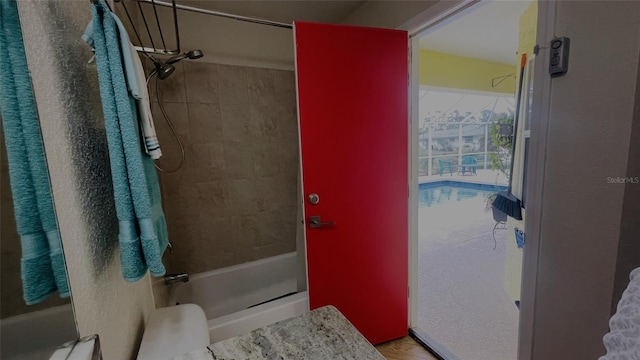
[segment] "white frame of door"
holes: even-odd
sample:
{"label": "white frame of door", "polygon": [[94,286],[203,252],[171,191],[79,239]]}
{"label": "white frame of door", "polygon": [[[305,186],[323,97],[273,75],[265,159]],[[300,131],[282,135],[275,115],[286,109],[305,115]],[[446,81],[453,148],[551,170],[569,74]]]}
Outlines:
{"label": "white frame of door", "polygon": [[[544,173],[551,88],[551,79],[548,73],[548,48],[543,44],[548,44],[555,34],[556,7],[557,0],[538,0],[537,44],[542,44],[535,64],[534,81],[536,88],[532,103],[531,133],[527,190],[528,196],[526,229],[527,245],[524,252],[522,276],[518,351],[518,359],[529,359],[533,357],[536,302],[536,287],[539,257],[539,243]],[[486,2],[482,0],[442,0],[398,28],[409,33],[409,135],[409,245],[409,316],[408,323],[410,328],[417,323],[418,303],[415,299],[417,292],[410,289],[418,289],[418,123],[419,57],[419,39],[417,35],[428,29],[434,29],[482,6]]]}
{"label": "white frame of door", "polygon": [[536,58],[534,70],[534,88],[530,126],[529,155],[527,187],[527,218],[525,223],[526,243],[523,259],[518,354],[518,359],[532,359],[535,339],[534,334],[537,292],[537,283],[542,211],[542,201],[544,188],[545,166],[545,161],[547,154],[547,142],[550,117],[550,110],[552,81],[548,72],[549,66],[549,47],[547,46],[555,36],[557,0],[538,0],[538,16],[536,42],[540,47]]}

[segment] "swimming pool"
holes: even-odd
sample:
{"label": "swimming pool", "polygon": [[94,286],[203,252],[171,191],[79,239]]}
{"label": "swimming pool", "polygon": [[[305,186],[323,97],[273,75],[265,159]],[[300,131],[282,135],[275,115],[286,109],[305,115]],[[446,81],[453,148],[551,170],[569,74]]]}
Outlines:
{"label": "swimming pool", "polygon": [[508,189],[504,186],[479,184],[451,181],[438,181],[436,182],[420,184],[418,196],[419,200],[419,207],[431,207],[453,201],[458,202],[479,197],[485,198],[494,193]]}

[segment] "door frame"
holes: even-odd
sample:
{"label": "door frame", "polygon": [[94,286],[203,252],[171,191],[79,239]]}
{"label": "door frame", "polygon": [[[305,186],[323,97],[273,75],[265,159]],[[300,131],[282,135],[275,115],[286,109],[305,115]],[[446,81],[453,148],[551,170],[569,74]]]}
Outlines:
{"label": "door frame", "polygon": [[518,359],[532,359],[535,345],[534,331],[537,306],[537,282],[539,263],[541,225],[545,172],[545,161],[547,154],[548,129],[550,120],[550,111],[552,80],[548,73],[549,63],[549,49],[547,45],[555,35],[557,0],[538,0],[538,14],[536,43],[540,45],[534,67],[534,88],[530,126],[530,130],[527,190],[527,218],[525,224],[526,241],[527,245],[523,254],[523,262],[519,332]]}
{"label": "door frame", "polygon": [[413,324],[417,323],[418,302],[412,300],[417,298],[418,280],[418,195],[419,177],[418,173],[419,163],[419,146],[418,142],[419,126],[419,34],[426,30],[441,26],[470,11],[481,0],[440,0],[439,2],[397,28],[408,32],[409,70],[409,133],[408,150],[409,172],[409,247],[409,282],[408,287],[409,315],[408,324],[410,329],[414,327]]}
{"label": "door frame", "polygon": [[[540,51],[536,56],[534,76],[534,83],[536,87],[532,102],[531,135],[529,154],[527,191],[528,199],[525,232],[527,236],[527,246],[523,252],[520,317],[518,339],[518,359],[529,359],[533,358],[535,317],[536,313],[537,278],[539,258],[540,228],[542,208],[543,187],[551,88],[551,78],[548,74],[548,50],[546,46],[540,46]],[[399,27],[409,32],[409,125],[409,204],[409,320],[409,326],[411,330],[417,322],[418,307],[417,296],[418,278],[418,143],[419,117],[418,113],[419,67],[419,34],[429,29],[433,30],[484,5],[487,1],[479,0],[440,0],[439,2]],[[538,12],[536,44],[548,44],[555,34],[555,25],[557,0],[538,0]]]}

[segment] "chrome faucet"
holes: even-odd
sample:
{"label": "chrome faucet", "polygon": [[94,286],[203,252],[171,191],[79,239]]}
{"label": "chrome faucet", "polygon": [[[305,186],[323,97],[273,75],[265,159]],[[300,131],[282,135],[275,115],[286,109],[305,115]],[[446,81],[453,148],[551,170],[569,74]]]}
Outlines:
{"label": "chrome faucet", "polygon": [[164,276],[164,281],[165,285],[169,285],[180,282],[184,282],[185,283],[189,281],[189,274],[187,273],[180,273],[176,274],[169,274]]}

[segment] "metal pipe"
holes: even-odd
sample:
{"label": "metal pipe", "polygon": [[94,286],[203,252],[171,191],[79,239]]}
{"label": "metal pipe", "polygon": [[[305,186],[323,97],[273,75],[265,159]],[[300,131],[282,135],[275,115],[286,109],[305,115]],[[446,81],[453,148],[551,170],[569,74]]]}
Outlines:
{"label": "metal pipe", "polygon": [[154,0],[151,0],[153,6],[153,10],[155,15],[157,27],[158,29],[162,44],[165,49],[167,48],[164,38],[161,25],[160,24],[159,18]]}
{"label": "metal pipe", "polygon": [[[157,49],[154,47],[134,46],[135,50],[143,53],[149,57],[149,54],[168,55],[175,55],[180,54],[180,49],[171,50],[163,49]],[[116,1],[121,3],[124,10],[126,14],[132,29],[138,40],[142,46],[142,41],[140,36],[128,10],[124,1]]]}
{"label": "metal pipe", "polygon": [[151,32],[147,22],[146,17],[143,12],[141,6],[139,2],[137,2],[137,4],[141,17],[142,15],[143,22],[147,32],[152,47],[155,48],[155,46]]}
{"label": "metal pipe", "polygon": [[[223,12],[184,5],[178,4],[174,5],[168,2],[153,0],[156,5],[168,7],[173,7],[182,10],[205,14],[242,21],[264,25],[272,26],[282,28],[292,29],[294,25],[285,23],[238,15]],[[153,2],[150,0],[136,0],[139,2],[144,3],[150,4]]]}
{"label": "metal pipe", "polygon": [[[122,2],[122,6],[126,14],[130,24],[139,42],[142,44],[142,41],[140,36],[130,15],[126,6],[124,2]],[[137,50],[139,51],[143,51],[144,53],[144,50]]]}
{"label": "metal pipe", "polygon": [[171,5],[173,13],[174,26],[177,48],[177,50],[180,54],[181,50],[180,43],[180,38],[178,20],[176,4],[176,0],[172,0]]}

